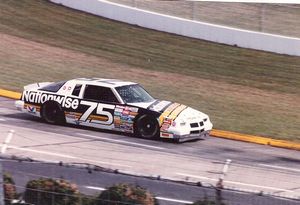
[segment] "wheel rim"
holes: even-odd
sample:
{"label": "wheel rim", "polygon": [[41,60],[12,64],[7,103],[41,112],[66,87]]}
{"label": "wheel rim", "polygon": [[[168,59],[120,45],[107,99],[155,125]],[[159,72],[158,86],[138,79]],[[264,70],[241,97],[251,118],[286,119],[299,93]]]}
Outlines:
{"label": "wheel rim", "polygon": [[143,138],[151,138],[155,136],[157,132],[157,123],[152,119],[148,117],[146,117],[142,119],[141,120],[139,124],[139,132]]}
{"label": "wheel rim", "polygon": [[52,104],[47,104],[44,108],[43,112],[44,118],[47,122],[51,123],[55,123],[57,119],[59,114],[59,110],[58,110],[57,106],[56,106]]}

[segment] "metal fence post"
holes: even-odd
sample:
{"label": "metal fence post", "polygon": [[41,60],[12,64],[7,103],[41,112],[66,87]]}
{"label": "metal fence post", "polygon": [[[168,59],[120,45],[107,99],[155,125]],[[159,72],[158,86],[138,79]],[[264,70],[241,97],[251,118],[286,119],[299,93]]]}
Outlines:
{"label": "metal fence post", "polygon": [[222,190],[224,187],[224,183],[223,185],[224,179],[228,171],[229,165],[231,162],[231,160],[229,159],[227,159],[223,167],[223,169],[218,181],[216,185],[216,203],[217,205],[221,205],[222,203],[223,198],[222,197]]}
{"label": "metal fence post", "polygon": [[265,21],[265,6],[266,6],[265,4],[261,4],[260,13],[260,17],[259,22],[260,20],[259,25],[259,30],[260,32],[264,32],[265,30],[264,19]]}
{"label": "metal fence post", "polygon": [[[0,205],[4,205],[5,204],[4,201],[5,200],[4,197],[4,188],[3,175],[2,164],[2,160],[0,160]],[[5,140],[2,145],[1,152],[1,154],[5,154],[6,151],[9,143],[10,143],[11,140],[14,132],[14,130],[10,130]]]}
{"label": "metal fence post", "polygon": [[136,8],[137,7],[137,3],[136,0],[132,0],[132,7]]}
{"label": "metal fence post", "polygon": [[2,161],[1,159],[0,162],[0,205],[4,205],[4,189],[3,184],[4,186],[3,177],[2,162]]}
{"label": "metal fence post", "polygon": [[193,1],[191,2],[192,6],[192,13],[191,11],[192,15],[192,20],[195,20],[195,2]]}

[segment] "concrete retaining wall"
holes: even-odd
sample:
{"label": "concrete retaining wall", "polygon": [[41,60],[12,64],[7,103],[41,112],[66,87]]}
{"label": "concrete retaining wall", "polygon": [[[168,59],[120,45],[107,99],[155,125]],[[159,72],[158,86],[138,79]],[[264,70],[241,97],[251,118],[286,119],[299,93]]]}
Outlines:
{"label": "concrete retaining wall", "polygon": [[49,0],[51,1],[75,9],[83,11],[107,18],[143,27],[190,37],[220,43],[242,47],[290,55],[300,56],[300,38],[294,38],[257,32],[239,29],[200,22],[185,19],[152,12],[131,7],[102,0]]}

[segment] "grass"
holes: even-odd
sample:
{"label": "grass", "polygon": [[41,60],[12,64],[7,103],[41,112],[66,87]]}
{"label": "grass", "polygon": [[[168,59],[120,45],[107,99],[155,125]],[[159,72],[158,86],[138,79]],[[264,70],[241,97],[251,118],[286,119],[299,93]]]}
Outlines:
{"label": "grass", "polygon": [[112,21],[52,4],[44,0],[6,0],[0,2],[0,87],[20,91],[24,85],[34,82],[53,81],[78,77],[99,77],[118,78],[140,82],[157,98],[173,100],[189,105],[210,115],[216,128],[221,129],[296,141],[300,141],[300,57],[295,57],[233,47],[159,32]]}

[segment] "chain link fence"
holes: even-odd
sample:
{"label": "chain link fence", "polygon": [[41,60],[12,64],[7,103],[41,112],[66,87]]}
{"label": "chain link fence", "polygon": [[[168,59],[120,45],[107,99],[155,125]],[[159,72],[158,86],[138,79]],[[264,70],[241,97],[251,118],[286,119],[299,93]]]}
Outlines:
{"label": "chain link fence", "polygon": [[[187,201],[168,201],[166,202],[164,197],[155,197],[157,201],[156,204],[166,205],[181,204],[192,204],[199,200],[201,205],[297,205],[299,201],[295,200],[280,199],[275,197],[260,194],[245,192],[238,192],[231,190],[216,187],[212,186],[211,188],[203,187],[196,187],[198,190],[198,197],[193,200]],[[92,195],[87,195],[79,193],[75,194],[70,194],[61,192],[47,191],[40,189],[31,189],[23,185],[18,184],[18,181],[15,186],[19,195],[19,200],[11,200],[6,197],[6,205],[22,205],[20,204],[27,205],[137,205],[137,203],[126,202],[122,201],[118,201],[112,200],[113,197],[103,200],[98,198],[99,193]],[[34,204],[28,203],[24,200],[26,198],[25,194],[26,190],[31,192],[30,198],[31,197],[36,199]],[[34,178],[39,176],[34,176],[30,173],[23,173],[25,178]],[[176,193],[179,199],[181,197],[181,193]],[[144,205],[150,205],[154,203],[147,203]],[[83,187],[77,187],[80,189]]]}
{"label": "chain link fence", "polygon": [[[102,189],[87,190],[86,186],[82,180],[78,180],[77,183],[81,181],[82,184],[75,184],[76,182],[63,175],[61,171],[62,166],[56,164],[52,164],[40,162],[28,162],[31,167],[39,166],[35,169],[39,169],[43,166],[47,167],[48,172],[35,173],[35,171],[13,170],[7,170],[4,165],[4,172],[7,173],[9,172],[15,180],[15,185],[16,189],[19,194],[19,200],[12,201],[6,198],[7,202],[11,201],[14,204],[29,204],[24,201],[26,198],[26,190],[31,192],[30,197],[35,198],[36,202],[35,205],[93,205],[114,204],[122,205],[136,203],[126,203],[128,202],[110,200],[110,196],[104,200],[99,199],[98,197],[101,192],[109,188],[109,186]],[[217,174],[221,177],[215,179],[209,183],[190,184],[188,181],[192,182],[192,178],[185,183],[183,182],[171,185],[174,186],[185,186],[188,192],[196,192],[196,197],[189,198],[189,202],[184,200],[173,202],[169,199],[162,196],[157,196],[153,193],[158,203],[163,205],[180,204],[192,204],[198,200],[205,201],[209,204],[236,205],[295,205],[299,203],[299,200],[269,195],[264,192],[254,192],[250,190],[237,189],[237,186],[230,186],[231,178],[229,173],[237,167],[234,165],[226,163],[221,166],[223,169]],[[46,179],[50,177],[54,180],[63,180],[67,183],[73,183],[71,187],[76,187],[76,193],[72,194],[62,191],[58,192],[54,191],[45,190],[45,188],[29,188],[26,185],[29,181],[42,178]],[[116,175],[119,183],[138,184],[142,187],[148,189],[142,178],[136,177],[135,183],[129,182],[124,182],[124,178],[120,177],[120,175]],[[99,177],[100,172],[92,174],[83,170],[81,176],[84,177],[86,175],[91,177],[90,182],[92,178],[96,181],[96,177]],[[160,186],[164,186],[165,182],[169,187],[171,181],[146,179],[154,183],[160,183]],[[180,199],[185,198],[184,193],[179,190],[178,191],[175,198]],[[74,170],[78,173],[78,168],[72,167],[64,167],[72,173]],[[11,161],[11,163],[19,164],[21,167],[22,165],[21,161]],[[297,182],[295,179],[295,187],[298,187]],[[45,195],[47,198],[47,204],[45,201]],[[57,178],[53,176],[56,173]],[[97,186],[96,182],[92,184]],[[151,203],[146,204],[151,205]]]}
{"label": "chain link fence", "polygon": [[174,1],[170,0],[165,1],[133,0],[109,0],[109,1],[122,4],[129,6],[160,13],[183,18],[198,21],[233,27],[243,29],[275,34],[300,38],[300,25],[299,21],[300,17],[300,5],[286,4],[273,4],[251,3],[236,3],[214,2],[183,1]]}
{"label": "chain link fence", "polygon": [[[137,147],[129,152],[127,152],[126,146],[122,146],[122,141],[118,144],[109,146],[105,146],[102,142],[88,136],[84,138],[76,138],[61,137],[56,138],[45,133],[41,132],[38,138],[25,132],[13,132],[13,137],[11,138],[12,131],[3,132],[2,145],[2,154],[15,157],[23,157],[29,160],[33,159],[45,162],[68,166],[73,165],[86,168],[91,172],[104,170],[110,172],[120,173],[135,176],[149,177],[160,180],[164,179],[186,183],[199,184],[204,187],[223,188],[238,191],[294,199],[300,199],[299,184],[300,179],[299,170],[287,167],[281,167],[278,169],[271,167],[267,164],[259,163],[259,160],[252,164],[242,164],[238,162],[227,160],[228,161],[211,160],[197,157],[187,154],[177,155],[171,151],[166,154],[152,150],[147,151],[146,149],[141,150]],[[56,175],[56,172],[51,170],[46,174],[40,176],[32,175],[16,170],[11,174],[24,175],[23,178],[28,180],[39,177],[52,177]],[[120,151],[127,154],[119,155]],[[6,142],[9,137],[11,142]],[[97,156],[102,156],[100,161]],[[65,152],[61,151],[62,147]],[[178,164],[179,160],[182,163]]]}

